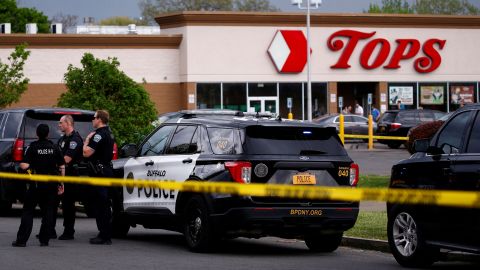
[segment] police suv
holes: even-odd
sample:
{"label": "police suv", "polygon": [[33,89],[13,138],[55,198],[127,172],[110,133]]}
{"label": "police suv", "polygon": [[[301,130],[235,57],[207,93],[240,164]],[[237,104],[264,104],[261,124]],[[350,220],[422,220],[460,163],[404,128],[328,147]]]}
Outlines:
{"label": "police suv", "polygon": [[[355,187],[358,181],[359,169],[344,149],[334,128],[324,128],[317,125],[260,116],[246,116],[241,112],[202,113],[194,111],[183,111],[181,116],[164,122],[139,145],[126,145],[120,152],[127,157],[113,162],[116,176],[128,179],[145,179],[156,181],[234,182],[244,186],[253,183],[339,187]],[[223,238],[245,237],[256,238],[267,236],[304,239],[311,251],[332,252],[339,246],[344,231],[354,226],[358,213],[358,202],[347,202],[230,195],[180,192],[172,190],[136,187],[124,187],[115,194],[113,208],[113,231],[116,236],[125,236],[131,226],[140,224],[147,228],[159,228],[177,231],[184,234],[189,248],[193,251],[206,251],[211,249],[217,241]]]}

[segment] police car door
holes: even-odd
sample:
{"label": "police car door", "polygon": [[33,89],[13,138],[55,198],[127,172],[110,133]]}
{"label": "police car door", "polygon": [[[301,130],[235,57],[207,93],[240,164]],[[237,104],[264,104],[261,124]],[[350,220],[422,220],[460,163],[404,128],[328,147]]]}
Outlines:
{"label": "police car door", "polygon": [[[143,145],[141,151],[140,156],[127,162],[125,166],[125,174],[127,178],[142,179],[146,179],[154,181],[160,180],[177,181],[185,181],[193,170],[195,162],[198,157],[195,136],[197,126],[181,125],[177,127],[176,125],[166,125],[157,130]],[[125,187],[124,196],[124,209],[129,212],[128,207],[152,208],[160,210],[168,210],[173,214],[175,211],[175,203],[177,195],[177,191],[154,188],[143,187],[135,187],[129,191]],[[173,133],[173,138],[169,139],[171,133]]]}
{"label": "police car door", "polygon": [[[159,159],[163,154],[168,141],[176,127],[177,126],[167,125],[159,128],[144,142],[137,157],[129,159],[124,166],[124,177],[132,179],[156,179],[154,172],[158,172],[157,166],[158,168]],[[125,211],[135,211],[137,207],[146,208],[155,207],[155,203],[152,199],[154,190],[152,188],[134,187],[124,187],[124,207]]]}

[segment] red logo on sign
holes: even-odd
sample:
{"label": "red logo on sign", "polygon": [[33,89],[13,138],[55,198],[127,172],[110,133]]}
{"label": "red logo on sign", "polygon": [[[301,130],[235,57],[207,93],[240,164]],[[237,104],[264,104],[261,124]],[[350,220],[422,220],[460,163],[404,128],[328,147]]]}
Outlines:
{"label": "red logo on sign", "polygon": [[268,52],[279,73],[298,73],[302,72],[307,61],[307,56],[306,51],[307,45],[307,41],[302,31],[298,30],[278,30],[268,50]]}
{"label": "red logo on sign", "polygon": [[[428,39],[422,44],[416,39],[396,39],[397,45],[387,65],[383,65],[387,60],[392,46],[388,40],[382,38],[378,38],[369,41],[364,47],[360,56],[360,63],[363,68],[368,69],[374,69],[382,66],[386,69],[396,69],[400,68],[400,61],[410,59],[416,57],[421,48],[424,55],[415,59],[414,64],[415,70],[420,73],[429,73],[437,69],[440,65],[442,60],[438,50],[442,50],[447,40],[433,39]],[[328,46],[331,51],[339,51],[343,50],[336,64],[330,67],[336,69],[345,69],[350,68],[349,61],[352,54],[360,40],[366,40],[374,36],[376,32],[367,33],[351,30],[342,30],[331,35],[328,40]],[[380,47],[377,56],[372,58],[372,54],[377,47]],[[340,39],[334,40],[340,37],[349,39],[346,44]]]}

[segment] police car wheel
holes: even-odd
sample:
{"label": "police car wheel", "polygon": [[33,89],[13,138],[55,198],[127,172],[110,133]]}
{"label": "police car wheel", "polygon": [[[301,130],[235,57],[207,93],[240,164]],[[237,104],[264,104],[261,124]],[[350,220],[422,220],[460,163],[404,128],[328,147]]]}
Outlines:
{"label": "police car wheel", "polygon": [[10,210],[11,212],[12,207],[12,203],[8,201],[0,201],[0,215],[5,215],[9,214]]}
{"label": "police car wheel", "polygon": [[315,252],[332,252],[336,250],[339,246],[341,242],[343,235],[343,233],[336,233],[338,234],[318,235],[309,235],[305,236],[305,242],[310,251]]}
{"label": "police car wheel", "polygon": [[214,247],[216,238],[213,232],[211,222],[209,218],[209,212],[206,204],[203,199],[199,196],[194,196],[189,199],[186,205],[184,213],[184,233],[187,244],[190,249],[195,252],[203,252],[210,251]]}
{"label": "police car wheel", "polygon": [[128,233],[130,228],[130,224],[124,215],[120,214],[117,214],[113,213],[112,222],[112,236],[115,238],[124,238],[126,237]]}
{"label": "police car wheel", "polygon": [[438,258],[440,249],[427,246],[424,239],[422,227],[414,213],[408,209],[403,209],[397,206],[392,208],[392,209],[388,216],[387,232],[390,249],[394,257],[399,264],[405,267],[427,267],[433,264]]}

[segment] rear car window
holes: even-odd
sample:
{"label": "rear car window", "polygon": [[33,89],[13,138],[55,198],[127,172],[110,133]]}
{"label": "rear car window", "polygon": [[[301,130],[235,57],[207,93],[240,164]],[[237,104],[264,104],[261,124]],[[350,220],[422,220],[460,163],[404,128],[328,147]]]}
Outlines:
{"label": "rear car window", "polygon": [[6,139],[12,138],[16,138],[18,133],[19,126],[21,123],[22,118],[23,114],[19,112],[12,112],[8,114],[5,125],[4,130],[3,138],[8,138]]}
{"label": "rear car window", "polygon": [[212,150],[214,154],[239,154],[243,153],[242,142],[242,137],[240,130],[231,128],[208,128],[208,134]]}
{"label": "rear car window", "polygon": [[395,119],[398,113],[396,112],[385,112],[382,117],[380,121],[381,122],[390,122],[390,123],[395,121]]}
{"label": "rear car window", "polygon": [[246,128],[245,149],[248,154],[267,155],[347,155],[336,134],[335,129],[327,128],[297,127],[250,126]]}
{"label": "rear car window", "polygon": [[417,113],[415,112],[402,112],[398,114],[396,121],[402,123],[403,123],[414,122],[412,123],[418,122],[417,117]]}
{"label": "rear car window", "polygon": [[[39,124],[47,124],[50,130],[48,138],[54,141],[60,138],[62,134],[58,127],[58,123],[63,114],[45,113],[28,113],[25,118],[25,122],[22,131],[24,131],[24,139],[36,139],[36,129]],[[74,127],[77,132],[84,138],[93,130],[92,123],[93,114],[82,114],[80,115],[72,115],[74,122]]]}

